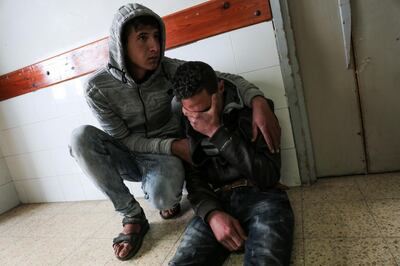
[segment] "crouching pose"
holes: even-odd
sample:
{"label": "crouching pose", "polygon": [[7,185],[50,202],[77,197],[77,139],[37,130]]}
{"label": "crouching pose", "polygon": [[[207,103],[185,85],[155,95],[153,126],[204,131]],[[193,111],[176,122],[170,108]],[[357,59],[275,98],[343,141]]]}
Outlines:
{"label": "crouching pose", "polygon": [[187,62],[178,68],[173,81],[175,95],[182,105],[182,111],[186,118],[186,132],[190,145],[190,153],[193,166],[187,165],[187,173],[186,180],[189,200],[195,210],[195,216],[189,224],[175,255],[168,265],[221,265],[230,253],[245,251],[244,265],[288,265],[290,260],[294,218],[286,192],[279,189],[280,169],[280,153],[271,154],[262,135],[252,142],[251,110],[245,106],[236,86],[227,79],[218,79],[213,69],[203,62]]}

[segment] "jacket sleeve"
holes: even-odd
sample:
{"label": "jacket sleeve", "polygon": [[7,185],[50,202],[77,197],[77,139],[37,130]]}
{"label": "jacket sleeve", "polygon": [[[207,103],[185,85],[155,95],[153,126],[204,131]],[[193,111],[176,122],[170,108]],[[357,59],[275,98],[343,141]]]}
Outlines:
{"label": "jacket sleeve", "polygon": [[233,74],[225,73],[220,72],[216,71],[218,77],[221,78],[229,80],[234,83],[239,90],[240,95],[243,100],[245,105],[250,108],[252,108],[252,104],[251,103],[252,99],[256,96],[264,96],[263,92],[257,87],[253,84],[249,82],[241,76]]}
{"label": "jacket sleeve", "polygon": [[266,189],[276,184],[280,178],[280,154],[270,154],[266,144],[261,134],[259,136],[255,142],[251,142],[251,130],[250,111],[247,116],[239,118],[239,125],[235,128],[229,128],[223,125],[217,131],[210,139],[210,142],[214,144],[219,150],[219,155],[223,157],[228,162],[230,166],[235,167],[237,171],[250,180],[261,189]]}
{"label": "jacket sleeve", "polygon": [[88,85],[88,89],[86,91],[86,100],[90,108],[103,129],[106,133],[119,140],[128,147],[129,150],[138,152],[164,154],[171,154],[171,146],[173,138],[164,139],[158,138],[146,138],[143,134],[137,133],[131,133],[123,120],[110,107],[106,98],[100,91],[95,88],[95,85]]}
{"label": "jacket sleeve", "polygon": [[206,223],[207,216],[211,211],[216,210],[223,210],[222,206],[217,196],[208,183],[204,175],[199,169],[194,166],[185,163],[186,175],[186,186],[188,193],[188,198],[194,210],[195,214],[202,218]]}

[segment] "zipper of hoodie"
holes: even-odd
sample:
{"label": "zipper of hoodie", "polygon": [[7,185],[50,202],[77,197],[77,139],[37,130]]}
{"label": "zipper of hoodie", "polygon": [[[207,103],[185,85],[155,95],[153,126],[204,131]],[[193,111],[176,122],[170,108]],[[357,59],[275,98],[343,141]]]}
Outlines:
{"label": "zipper of hoodie", "polygon": [[143,100],[142,93],[140,86],[137,86],[139,94],[139,98],[142,104],[143,110],[145,121],[144,126],[145,130],[145,134],[146,138],[148,138],[148,134],[147,123],[148,123],[146,111],[145,105]]}

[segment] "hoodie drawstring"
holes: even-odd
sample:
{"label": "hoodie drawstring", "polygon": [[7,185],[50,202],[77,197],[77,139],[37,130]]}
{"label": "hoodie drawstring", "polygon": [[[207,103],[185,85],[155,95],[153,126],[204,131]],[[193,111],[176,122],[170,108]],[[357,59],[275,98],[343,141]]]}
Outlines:
{"label": "hoodie drawstring", "polygon": [[109,71],[110,69],[114,69],[121,73],[122,73],[122,82],[126,84],[127,83],[126,72],[124,70],[120,70],[119,68],[113,66],[112,64],[108,63],[107,68],[108,66]]}

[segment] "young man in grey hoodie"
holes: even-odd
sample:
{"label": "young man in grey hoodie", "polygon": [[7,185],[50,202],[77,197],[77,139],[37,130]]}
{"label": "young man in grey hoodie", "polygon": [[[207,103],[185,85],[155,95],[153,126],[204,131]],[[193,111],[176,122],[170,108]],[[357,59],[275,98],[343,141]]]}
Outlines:
{"label": "young man in grey hoodie", "polygon": [[[127,260],[134,256],[140,248],[144,235],[150,228],[143,210],[122,180],[141,182],[145,196],[155,208],[160,209],[160,215],[166,219],[175,217],[180,211],[180,203],[184,178],[184,171],[181,159],[190,162],[188,142],[182,132],[180,113],[173,110],[173,87],[171,80],[177,68],[183,61],[164,57],[165,45],[165,27],[161,18],[151,10],[139,4],[127,4],[119,9],[114,17],[109,40],[109,64],[95,73],[88,79],[85,90],[85,96],[88,104],[104,131],[88,125],[82,126],[73,131],[71,142],[71,153],[82,169],[111,200],[115,208],[123,217],[123,232],[113,240],[113,246],[116,257],[121,260]],[[237,85],[246,105],[253,108],[253,132],[255,137],[259,128],[272,151],[279,149],[280,135],[280,127],[260,90],[239,76],[222,73],[217,74]]]}

